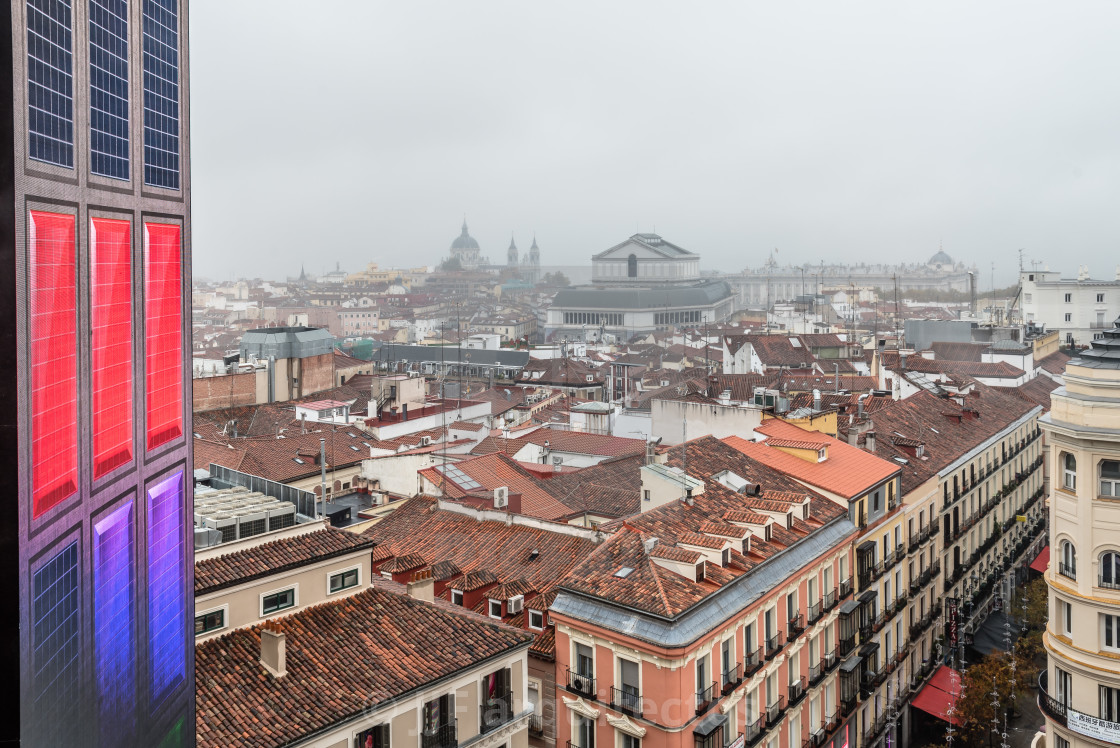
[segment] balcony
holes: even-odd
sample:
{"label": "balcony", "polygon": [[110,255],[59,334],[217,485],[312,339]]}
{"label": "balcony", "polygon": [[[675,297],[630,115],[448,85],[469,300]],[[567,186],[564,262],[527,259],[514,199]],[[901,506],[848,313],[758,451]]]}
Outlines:
{"label": "balcony", "polygon": [[1107,581],[1099,577],[1097,585],[1099,588],[1111,590],[1120,590],[1120,580]]}
{"label": "balcony", "polygon": [[532,714],[529,719],[528,729],[531,737],[541,738],[544,734],[544,725],[543,716],[539,714]]}
{"label": "balcony", "polygon": [[767,640],[765,648],[765,656],[766,660],[771,660],[777,655],[784,646],[785,642],[785,637],[783,633],[779,632]]}
{"label": "balcony", "polygon": [[1075,565],[1067,564],[1063,562],[1059,562],[1058,567],[1059,574],[1072,580],[1076,580],[1076,569]]}
{"label": "balcony", "polygon": [[766,724],[770,725],[778,721],[782,714],[786,709],[786,696],[780,696],[776,701],[766,707]]}
{"label": "balcony", "polygon": [[723,671],[721,675],[722,693],[725,694],[734,689],[743,679],[743,668],[741,664],[737,663],[728,670]]}
{"label": "balcony", "polygon": [[630,716],[641,716],[642,712],[642,698],[636,687],[631,686],[624,684],[622,690],[611,686],[611,707],[617,711]]}
{"label": "balcony", "polygon": [[715,699],[715,684],[711,684],[706,688],[698,691],[696,695],[696,714],[699,715],[705,712],[711,706]]}
{"label": "balcony", "polygon": [[810,733],[803,743],[802,748],[817,748],[824,745],[827,734],[823,726],[815,731]]}
{"label": "balcony", "polygon": [[760,716],[759,718],[745,725],[744,733],[745,745],[752,745],[759,741],[764,732],[764,719]]}
{"label": "balcony", "polygon": [[512,692],[507,692],[497,696],[485,699],[485,703],[480,705],[479,731],[484,734],[498,728],[507,723],[513,718],[512,701]]}
{"label": "balcony", "polygon": [[823,605],[823,612],[829,612],[834,608],[835,608],[839,601],[839,596],[836,589],[833,589],[825,594],[822,601]]}
{"label": "balcony", "polygon": [[822,602],[819,601],[809,606],[807,617],[807,622],[810,626],[814,624],[823,616],[823,609]]}
{"label": "balcony", "polygon": [[788,706],[791,708],[797,705],[806,696],[806,680],[802,678],[788,685]]}
{"label": "balcony", "polygon": [[744,657],[743,667],[744,677],[751,675],[759,670],[762,666],[764,661],[762,657],[761,648],[757,648]]}
{"label": "balcony", "polygon": [[852,594],[853,588],[853,580],[851,576],[847,580],[841,581],[839,589],[839,600],[844,600]]}
{"label": "balcony", "polygon": [[420,743],[421,748],[456,748],[458,743],[457,738],[457,720],[451,719],[448,723],[430,730],[421,730]]}
{"label": "balcony", "polygon": [[1038,700],[1038,705],[1040,710],[1047,717],[1063,727],[1067,727],[1067,706],[1058,701],[1049,695],[1047,690],[1048,672],[1043,670],[1039,675],[1038,681],[1039,685]]}
{"label": "balcony", "polygon": [[788,621],[788,641],[792,642],[793,641],[804,632],[806,627],[804,618],[801,614],[797,614]]}
{"label": "balcony", "polygon": [[835,650],[830,650],[824,657],[824,668],[826,672],[830,672],[836,668],[840,664],[840,659]]}
{"label": "balcony", "polygon": [[845,656],[854,649],[855,641],[855,636],[851,636],[846,638],[840,638],[838,646],[838,652],[841,657]]}
{"label": "balcony", "polygon": [[580,674],[567,669],[567,689],[569,692],[587,696],[591,698],[596,698],[597,694],[595,682],[594,678],[588,675]]}
{"label": "balcony", "polygon": [[859,702],[857,694],[853,693],[852,694],[842,695],[840,702],[840,714],[845,717],[851,714]]}
{"label": "balcony", "polygon": [[814,687],[823,680],[826,673],[825,661],[821,660],[816,664],[812,665],[809,669],[808,682],[810,687]]}

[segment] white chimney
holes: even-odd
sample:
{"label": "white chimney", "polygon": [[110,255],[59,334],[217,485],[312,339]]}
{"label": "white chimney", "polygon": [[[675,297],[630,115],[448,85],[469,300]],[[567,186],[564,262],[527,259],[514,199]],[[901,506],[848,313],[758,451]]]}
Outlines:
{"label": "white chimney", "polygon": [[265,623],[261,630],[261,655],[260,659],[261,665],[274,677],[279,678],[287,676],[286,663],[286,636],[278,623]]}

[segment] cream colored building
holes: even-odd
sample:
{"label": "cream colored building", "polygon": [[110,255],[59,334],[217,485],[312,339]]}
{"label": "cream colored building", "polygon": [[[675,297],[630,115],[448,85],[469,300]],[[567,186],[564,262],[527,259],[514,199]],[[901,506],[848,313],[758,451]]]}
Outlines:
{"label": "cream colored building", "polygon": [[1049,587],[1049,621],[1044,640],[1048,658],[1047,670],[1040,678],[1039,705],[1046,718],[1046,731],[1035,738],[1035,748],[1091,747],[1120,744],[1120,319],[1092,347],[1067,364],[1064,386],[1051,393],[1051,413],[1042,420],[1050,445],[1052,486],[1050,506],[1051,556],[1046,576]]}

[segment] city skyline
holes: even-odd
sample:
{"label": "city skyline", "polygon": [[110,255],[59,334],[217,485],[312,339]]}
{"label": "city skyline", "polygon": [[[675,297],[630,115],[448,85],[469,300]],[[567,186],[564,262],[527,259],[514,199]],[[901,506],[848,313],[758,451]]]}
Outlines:
{"label": "city skyline", "polygon": [[[500,259],[513,231],[520,247],[537,234],[544,265],[587,264],[591,255],[638,231],[653,231],[704,256],[705,266],[730,272],[761,264],[775,246],[791,265],[850,258],[882,263],[905,254],[922,261],[939,249],[975,260],[987,278],[995,261],[998,287],[1013,282],[1019,251],[1058,270],[1060,258],[1075,252],[1096,277],[1113,278],[1117,225],[1106,196],[1115,191],[1120,155],[1111,135],[1120,107],[1116,95],[1093,85],[1100,72],[1115,66],[1120,10],[1111,5],[940,4],[935,8],[879,3],[854,9],[824,5],[692,9],[623,5],[595,9],[505,6],[442,6],[436,14],[421,6],[336,5],[333,13],[309,16],[286,5],[263,17],[247,3],[200,9],[194,20],[198,59],[193,116],[198,148],[197,267],[202,276],[257,275],[261,261],[295,267],[311,257],[353,268],[406,256],[411,264],[439,262],[466,216],[485,254]],[[324,111],[346,112],[329,134],[320,131]],[[259,31],[250,39],[226,35],[250,22]],[[284,53],[329,37],[312,55]],[[354,233],[345,215],[361,220],[367,233]],[[284,151],[283,165],[266,154]]]}

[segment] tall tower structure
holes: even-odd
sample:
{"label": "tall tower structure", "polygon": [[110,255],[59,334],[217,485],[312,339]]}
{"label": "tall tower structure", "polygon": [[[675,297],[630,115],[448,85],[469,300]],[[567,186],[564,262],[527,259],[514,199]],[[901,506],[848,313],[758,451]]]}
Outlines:
{"label": "tall tower structure", "polygon": [[511,242],[507,252],[507,269],[514,271],[517,271],[519,264],[519,253],[513,237],[511,235]]}
{"label": "tall tower structure", "polygon": [[193,746],[193,601],[190,352],[190,191],[187,0],[9,0],[1,18],[10,51],[2,55],[0,137],[0,301],[8,360],[0,384],[0,455],[14,484],[0,512],[0,599],[9,636],[0,645],[0,675],[7,687],[0,723],[0,745],[55,746]]}
{"label": "tall tower structure", "polygon": [[1040,420],[1049,442],[1051,464],[1050,521],[1051,560],[1045,576],[1049,590],[1049,621],[1044,640],[1048,659],[1047,670],[1040,678],[1039,703],[1046,720],[1045,745],[1049,748],[1091,747],[1120,745],[1120,512],[1120,370],[1120,318],[1093,345],[1068,363],[1064,376],[1065,385],[1051,393],[1051,412]]}

